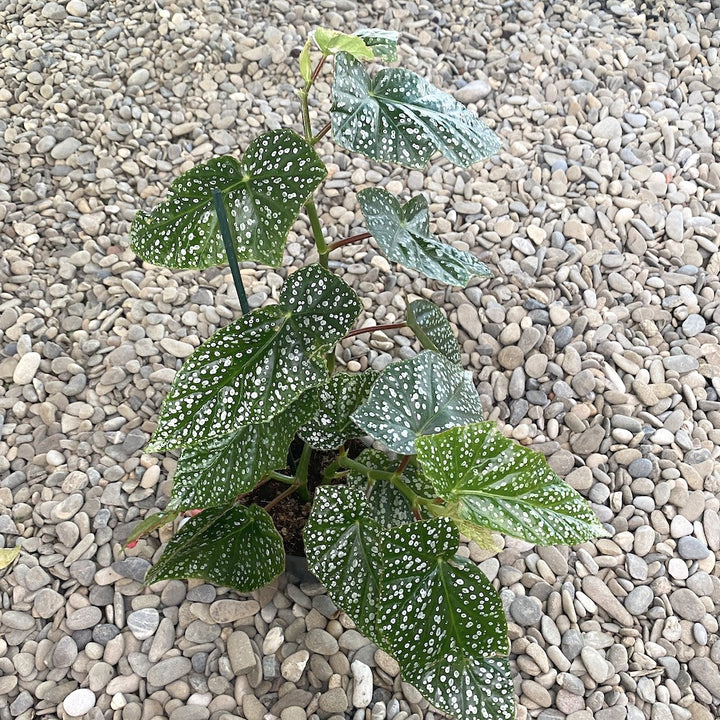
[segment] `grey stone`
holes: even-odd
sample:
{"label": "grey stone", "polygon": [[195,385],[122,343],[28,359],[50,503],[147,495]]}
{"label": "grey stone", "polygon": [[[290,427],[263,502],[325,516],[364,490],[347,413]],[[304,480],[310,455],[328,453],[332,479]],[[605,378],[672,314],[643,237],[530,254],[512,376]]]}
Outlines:
{"label": "grey stone", "polygon": [[689,662],[688,666],[693,677],[705,688],[713,695],[716,701],[720,701],[720,669],[716,663],[705,657],[694,657]]}
{"label": "grey stone", "polygon": [[542,609],[539,603],[533,598],[525,596],[518,596],[512,602],[510,606],[510,613],[514,621],[520,625],[525,627],[537,625],[542,617]]}
{"label": "grey stone", "polygon": [[343,713],[347,710],[349,705],[347,696],[344,690],[340,686],[329,690],[321,694],[319,700],[319,708],[325,712],[332,713]]}
{"label": "grey stone", "polygon": [[651,605],[654,598],[654,594],[651,588],[645,585],[642,585],[635,588],[625,597],[624,601],[625,607],[632,615],[637,616],[643,615]]}
{"label": "grey stone", "polygon": [[305,646],[312,652],[327,656],[334,655],[338,650],[338,643],[336,639],[325,630],[318,628],[314,628],[308,632],[305,638]]}
{"label": "grey stone", "polygon": [[577,629],[571,628],[564,632],[562,636],[561,649],[564,656],[571,660],[572,660],[579,655],[585,643],[581,633]]}
{"label": "grey stone", "polygon": [[638,458],[630,463],[628,467],[628,471],[632,478],[646,478],[651,476],[653,466],[651,461],[646,458]]}
{"label": "grey stone", "polygon": [[158,627],[160,620],[159,611],[154,608],[143,608],[130,613],[127,618],[127,625],[136,639],[143,640],[152,637]]}
{"label": "grey stone", "polygon": [[611,139],[620,137],[622,133],[622,129],[619,121],[613,117],[609,116],[593,126],[591,130],[593,137],[605,139]]}
{"label": "grey stone", "polygon": [[281,673],[284,678],[291,682],[298,682],[302,676],[310,656],[308,650],[299,650],[291,655],[282,662],[281,667]]}
{"label": "grey stone", "polygon": [[161,661],[156,664],[151,666],[147,674],[147,683],[156,687],[164,687],[190,673],[192,667],[191,662],[188,658],[180,656],[175,656]]}
{"label": "grey stone", "polygon": [[690,536],[684,536],[679,539],[677,546],[678,554],[685,560],[694,560],[703,559],[710,554],[708,547],[700,539]]}
{"label": "grey stone", "polygon": [[703,619],[706,613],[705,607],[698,597],[690,590],[686,588],[681,588],[672,592],[669,597],[671,606],[677,615],[686,620],[695,621],[699,621]]}
{"label": "grey stone", "polygon": [[682,322],[682,330],[687,338],[694,337],[705,330],[706,324],[702,316],[698,314],[691,314]]}
{"label": "grey stone", "polygon": [[99,607],[88,606],[74,611],[67,617],[66,622],[68,629],[74,631],[92,628],[96,626],[102,620],[102,612]]}
{"label": "grey stone", "polygon": [[111,566],[114,571],[123,577],[132,579],[143,583],[146,574],[151,565],[150,562],[140,557],[128,557],[119,561],[113,562]]}
{"label": "grey stone", "polygon": [[458,101],[465,104],[475,103],[489,95],[493,91],[489,82],[486,78],[481,78],[476,80],[471,81],[455,92],[455,96]]}
{"label": "grey stone", "polygon": [[260,608],[259,604],[254,600],[241,601],[225,599],[215,601],[210,607],[210,616],[216,622],[222,624],[238,621],[249,624],[252,624],[252,617],[259,612]]}
{"label": "grey stone", "polygon": [[41,588],[35,597],[33,605],[35,612],[42,618],[46,619],[51,617],[64,606],[65,602],[64,597],[55,591],[49,588]]}
{"label": "grey stone", "polygon": [[239,631],[235,631],[229,637],[227,641],[227,651],[233,671],[236,676],[245,675],[255,668],[257,659],[249,638],[245,632]]}

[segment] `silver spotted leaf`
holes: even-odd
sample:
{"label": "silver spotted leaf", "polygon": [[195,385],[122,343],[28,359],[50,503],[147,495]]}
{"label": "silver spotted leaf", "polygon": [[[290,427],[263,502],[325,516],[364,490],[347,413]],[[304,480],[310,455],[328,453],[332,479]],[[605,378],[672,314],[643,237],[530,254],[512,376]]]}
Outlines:
{"label": "silver spotted leaf", "polygon": [[313,34],[314,40],[325,57],[338,53],[343,52],[347,53],[358,60],[364,60],[368,61],[374,58],[373,51],[367,46],[362,37],[357,34],[351,35],[346,34],[340,31],[324,28],[317,28]]}
{"label": "silver spotted leaf", "polygon": [[348,439],[361,437],[365,434],[351,419],[351,415],[367,398],[379,373],[371,370],[367,370],[361,373],[337,373],[318,389],[319,399],[319,408],[315,415],[299,429],[298,435],[314,448],[322,450],[335,450]]}
{"label": "silver spotted leaf", "polygon": [[375,620],[377,609],[381,554],[380,541],[383,528],[373,517],[362,492],[353,488],[338,486],[323,486],[316,490],[312,509],[303,533],[305,549],[310,569],[324,585],[333,601],[349,615],[360,629],[373,641],[376,637]]}
{"label": "silver spotted leaf", "polygon": [[418,439],[416,444],[418,460],[433,483],[439,496],[451,503],[458,503],[457,514],[464,520],[541,545],[577,544],[606,533],[586,501],[551,470],[543,456],[505,437],[493,422],[481,422],[465,427],[451,429],[434,436]]}
{"label": "silver spotted leaf", "polygon": [[332,273],[316,264],[302,268],[290,276],[283,287],[278,305],[257,309],[218,331],[189,357],[178,373],[163,403],[157,428],[148,447],[149,452],[196,445],[229,433],[245,425],[267,422],[291,405],[305,391],[323,383],[328,376],[324,357],[353,324],[363,306],[354,291]]}
{"label": "silver spotted leaf", "polygon": [[397,52],[398,32],[384,29],[363,29],[355,32],[356,35],[363,39],[365,45],[372,50],[374,57],[389,62],[397,61]]}
{"label": "silver spotted leaf", "polygon": [[201,578],[220,586],[230,587],[242,592],[249,592],[267,584],[284,570],[285,555],[282,539],[274,526],[271,518],[265,510],[256,505],[210,508],[189,519],[168,543],[161,557],[148,573],[145,579],[145,585],[169,579]]}
{"label": "silver spotted leaf", "polygon": [[448,284],[464,287],[473,276],[492,277],[492,271],[470,253],[442,242],[432,235],[429,228],[429,211],[427,201],[423,195],[416,196],[403,205],[389,192],[380,188],[369,188],[358,192],[358,199],[367,229],[375,239],[383,252],[389,259],[421,272],[426,276]]}
{"label": "silver spotted leaf", "polygon": [[247,425],[231,433],[193,447],[185,448],[180,456],[173,479],[171,498],[168,507],[178,510],[184,510],[226,505],[240,495],[251,491],[260,480],[271,471],[286,467],[288,449],[299,427],[315,414],[318,407],[317,391],[311,389],[286,409],[267,422]]}
{"label": "silver spotted leaf", "polygon": [[414,358],[389,365],[375,383],[368,399],[352,416],[354,421],[368,434],[384,443],[390,450],[402,454],[415,454],[415,441],[419,436],[434,434],[452,427],[474,423],[482,419],[482,406],[470,374],[438,353],[426,350]]}
{"label": "silver spotted leaf", "polygon": [[[406,497],[390,482],[383,480],[378,480],[370,485],[370,494],[367,498],[368,506],[373,518],[384,527],[398,526],[415,520],[412,508]],[[434,489],[417,465],[410,463],[403,472],[401,478],[415,493],[428,497],[434,496]],[[392,459],[381,451],[373,449],[365,449],[356,460],[372,469],[391,473],[397,468],[399,461]],[[346,475],[347,485],[365,494],[371,479],[368,474],[353,470]]]}
{"label": "silver spotted leaf", "polygon": [[381,642],[400,665],[404,679],[432,698],[433,704],[461,718],[512,718],[513,688],[507,664],[497,661],[508,654],[507,624],[499,595],[485,575],[470,561],[456,554],[459,546],[459,531],[448,518],[437,518],[387,530],[383,535],[382,552],[384,561],[381,579],[380,606],[377,619]]}
{"label": "silver spotted leaf", "polygon": [[463,105],[416,74],[401,68],[384,68],[371,79],[361,63],[348,54],[340,54],[336,57],[331,114],[333,139],[348,150],[361,153],[375,160],[391,162],[410,167],[423,168],[435,151],[439,151],[453,163],[465,167],[491,156],[500,149],[500,141],[488,127]]}
{"label": "silver spotted leaf", "polygon": [[516,717],[515,702],[515,694],[510,665],[508,659],[491,657],[478,659],[453,655],[425,668],[412,676],[405,674],[405,678],[435,707],[453,717],[465,720],[512,720]]}
{"label": "silver spotted leaf", "polygon": [[419,299],[412,302],[407,306],[406,321],[424,348],[438,352],[454,363],[458,364],[462,362],[456,337],[449,322],[438,306],[427,300]]}
{"label": "silver spotted leaf", "polygon": [[298,134],[286,129],[266,132],[251,143],[241,161],[229,156],[216,158],[195,167],[176,179],[169,188],[166,199],[150,213],[138,212],[131,226],[130,241],[132,250],[144,260],[157,265],[174,268],[206,268],[227,262],[212,195],[213,188],[222,192],[238,260],[253,261],[276,267],[281,264],[286,237],[303,204],[326,175],[325,167],[311,147]]}

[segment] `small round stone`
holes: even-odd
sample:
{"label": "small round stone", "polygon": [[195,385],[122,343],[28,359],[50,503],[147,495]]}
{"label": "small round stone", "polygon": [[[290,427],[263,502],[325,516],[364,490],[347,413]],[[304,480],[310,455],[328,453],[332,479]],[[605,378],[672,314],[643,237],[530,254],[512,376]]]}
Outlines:
{"label": "small round stone", "polygon": [[73,691],[63,700],[63,710],[71,717],[80,717],[88,712],[95,706],[96,698],[94,693],[90,690],[81,688]]}

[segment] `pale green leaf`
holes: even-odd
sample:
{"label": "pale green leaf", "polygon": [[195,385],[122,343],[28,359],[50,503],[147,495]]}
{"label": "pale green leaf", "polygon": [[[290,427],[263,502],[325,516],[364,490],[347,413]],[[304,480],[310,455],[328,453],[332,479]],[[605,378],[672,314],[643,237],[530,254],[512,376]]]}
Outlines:
{"label": "pale green leaf", "polygon": [[309,39],[305,44],[299,56],[299,62],[300,72],[302,77],[306,83],[310,83],[312,80],[312,68],[310,52],[311,43]]}
{"label": "pale green leaf", "polygon": [[482,408],[479,396],[472,382],[471,375],[441,355],[430,351],[425,351],[414,358],[389,365],[374,385],[367,401],[353,415],[353,420],[371,436],[383,442],[390,450],[402,454],[415,454],[415,440],[420,436],[437,433],[451,427],[473,423],[482,419]]}
{"label": "pale green leaf", "polygon": [[144,519],[134,526],[125,544],[125,548],[129,544],[172,522],[176,519],[179,514],[179,510],[168,510],[155,513],[145,517]]}
{"label": "pale green leaf", "polygon": [[473,276],[487,277],[492,275],[490,269],[468,252],[460,250],[440,241],[431,234],[429,227],[429,214],[427,201],[423,195],[416,196],[402,206],[392,194],[382,188],[369,188],[358,192],[358,199],[368,230],[373,236],[386,256],[391,260],[417,270],[429,277],[450,284],[464,287]]}
{"label": "pale green leaf", "polygon": [[0,570],[7,568],[13,564],[19,556],[21,551],[21,545],[10,548],[4,548],[0,549]]}
{"label": "pale green leaf", "polygon": [[319,397],[319,408],[316,414],[299,429],[299,436],[314,448],[322,450],[334,450],[351,438],[363,437],[364,433],[351,419],[351,415],[367,398],[378,375],[375,371],[367,370],[361,373],[337,373],[318,389]]}
{"label": "pale green leaf", "polygon": [[514,692],[508,664],[500,659],[508,653],[507,625],[500,597],[484,574],[470,561],[456,554],[459,543],[458,530],[448,518],[438,518],[386,530],[383,536],[380,604],[377,620],[381,640],[390,654],[399,662],[404,679],[416,686],[438,707],[461,718],[488,718],[508,720],[514,716]]}
{"label": "pale green leaf", "polygon": [[282,540],[267,512],[256,505],[219,508],[209,508],[189,519],[168,543],[161,557],[144,578],[147,585],[163,580],[172,579],[199,578],[243,592],[249,592],[267,584],[284,570],[284,549]]}
{"label": "pale green leaf", "polygon": [[364,154],[375,160],[391,162],[406,166],[423,168],[435,151],[439,151],[453,163],[465,167],[493,155],[500,149],[499,139],[485,124],[451,96],[439,90],[417,75],[405,69],[387,68],[380,71],[371,79],[362,64],[346,53],[340,53],[336,59],[331,115],[333,139],[348,150]]}
{"label": "pale green leaf", "polygon": [[365,29],[356,31],[355,35],[361,37],[365,43],[372,51],[375,58],[390,62],[397,60],[397,43],[399,35],[398,32],[384,29]]}
{"label": "pale green leaf", "polygon": [[407,306],[406,317],[407,324],[413,331],[424,348],[435,351],[445,356],[452,362],[460,364],[461,358],[456,337],[448,320],[438,306],[431,302],[423,299],[419,299],[412,302]]}
{"label": "pale green leaf", "polygon": [[225,505],[240,495],[251,491],[260,480],[271,471],[286,467],[288,450],[298,428],[314,414],[318,407],[317,391],[311,389],[286,409],[267,422],[247,425],[230,434],[184,450],[179,459],[174,477],[169,507],[181,510]]}
{"label": "pale green leaf", "polygon": [[339,278],[318,265],[309,265],[289,276],[281,293],[279,304],[255,310],[218,331],[189,357],[178,373],[163,403],[158,425],[148,448],[150,452],[196,445],[227,434],[245,425],[267,422],[291,405],[305,391],[322,383],[327,379],[326,355],[351,327],[362,307],[355,293]]}
{"label": "pale green leaf", "polygon": [[222,192],[238,260],[257,262],[278,267],[282,262],[286,237],[302,206],[327,173],[325,167],[311,147],[298,135],[286,128],[265,133],[253,141],[240,161],[230,156],[215,158],[188,171],[174,181],[169,189],[165,200],[150,213],[139,212],[133,221],[130,232],[131,249],[144,260],[154,264],[174,268],[204,268],[227,263],[226,256],[212,196],[213,188]]}
{"label": "pale green leaf", "polygon": [[456,427],[431,437],[419,438],[416,443],[418,459],[440,497],[450,502],[458,502],[458,516],[476,525],[489,528],[541,545],[565,544],[574,545],[606,533],[586,501],[551,470],[543,456],[505,437],[493,422],[481,422],[465,427]]}
{"label": "pale green leaf", "polygon": [[306,553],[310,569],[324,585],[333,601],[349,615],[364,634],[372,639],[376,637],[375,621],[379,588],[379,564],[381,560],[380,543],[382,527],[373,517],[362,492],[352,488],[336,486],[324,486],[316,490],[312,510],[303,533]]}
{"label": "pale green leaf", "polygon": [[369,61],[373,59],[373,52],[366,44],[362,38],[357,35],[349,35],[340,31],[323,28],[317,28],[314,32],[313,38],[324,56],[333,55],[339,53],[345,53],[359,60],[364,60]]}

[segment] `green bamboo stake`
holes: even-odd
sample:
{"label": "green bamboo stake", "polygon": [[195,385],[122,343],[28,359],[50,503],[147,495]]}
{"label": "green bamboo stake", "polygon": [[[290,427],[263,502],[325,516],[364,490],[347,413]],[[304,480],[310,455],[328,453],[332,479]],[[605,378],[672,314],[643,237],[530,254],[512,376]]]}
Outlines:
{"label": "green bamboo stake", "polygon": [[240,272],[232,236],[222,195],[219,189],[213,189],[212,193],[219,225],[225,250],[227,256],[243,315],[249,313],[250,311]]}

